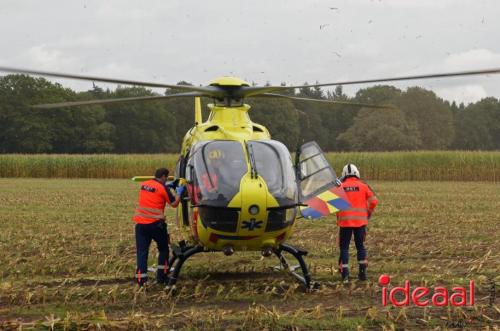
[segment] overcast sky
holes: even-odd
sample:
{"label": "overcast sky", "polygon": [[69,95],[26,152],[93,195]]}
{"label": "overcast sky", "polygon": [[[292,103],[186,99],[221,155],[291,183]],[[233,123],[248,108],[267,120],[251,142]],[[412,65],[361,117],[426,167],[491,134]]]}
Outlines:
{"label": "overcast sky", "polygon": [[[71,0],[43,1],[1,0],[0,11],[0,65],[169,83],[185,80],[197,84],[206,84],[217,76],[234,75],[259,84],[272,83],[334,82],[344,80],[500,67],[500,0],[321,0],[243,1],[229,0],[197,1],[149,1]],[[417,85],[433,90],[440,96],[449,100],[472,102],[487,96],[500,97],[500,75],[445,79],[392,84],[402,88]],[[92,88],[92,83],[60,81],[66,86],[81,90]],[[363,85],[344,89],[352,95]]]}

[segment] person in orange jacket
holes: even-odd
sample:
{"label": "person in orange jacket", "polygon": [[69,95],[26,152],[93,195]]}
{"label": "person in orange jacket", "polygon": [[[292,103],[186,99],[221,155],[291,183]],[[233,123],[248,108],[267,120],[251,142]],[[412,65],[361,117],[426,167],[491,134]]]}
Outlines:
{"label": "person in orange jacket", "polygon": [[360,172],[354,164],[348,164],[343,167],[341,182],[343,189],[351,205],[349,209],[341,211],[337,213],[337,224],[339,227],[339,244],[340,248],[339,269],[344,283],[349,282],[349,247],[352,235],[354,235],[355,244],[357,251],[357,257],[359,268],[358,279],[363,281],[367,279],[366,271],[367,267],[367,253],[364,243],[366,235],[366,227],[371,216],[378,202],[377,198],[371,188],[366,184],[360,180]]}
{"label": "person in orange jacket", "polygon": [[185,189],[185,186],[177,186],[175,198],[171,191],[174,186],[166,184],[169,171],[165,168],[160,168],[155,171],[155,178],[142,183],[140,191],[138,204],[133,219],[135,222],[135,231],[137,258],[136,278],[139,285],[142,286],[148,281],[147,268],[147,264],[149,249],[152,239],[156,242],[159,253],[158,258],[158,264],[156,277],[158,283],[163,284],[167,282],[167,278],[168,270],[169,240],[166,223],[165,222],[164,209],[167,203],[174,208],[178,206],[181,197]]}

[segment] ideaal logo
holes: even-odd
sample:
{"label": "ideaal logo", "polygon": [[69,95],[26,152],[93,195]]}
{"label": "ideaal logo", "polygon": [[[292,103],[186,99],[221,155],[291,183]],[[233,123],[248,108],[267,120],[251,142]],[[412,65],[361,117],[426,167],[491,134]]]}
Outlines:
{"label": "ideaal logo", "polygon": [[390,283],[391,279],[389,275],[384,274],[379,277],[379,283],[382,287],[382,304],[387,307],[388,301],[397,307],[408,306],[410,305],[410,300],[416,305],[422,307],[428,306],[432,304],[434,306],[447,306],[450,304],[453,306],[473,306],[475,299],[475,290],[474,281],[470,279],[468,293],[466,287],[453,287],[451,291],[444,287],[436,287],[431,290],[429,287],[417,287],[412,290],[410,287],[410,281],[406,280],[403,287],[395,287],[389,290],[387,287]]}

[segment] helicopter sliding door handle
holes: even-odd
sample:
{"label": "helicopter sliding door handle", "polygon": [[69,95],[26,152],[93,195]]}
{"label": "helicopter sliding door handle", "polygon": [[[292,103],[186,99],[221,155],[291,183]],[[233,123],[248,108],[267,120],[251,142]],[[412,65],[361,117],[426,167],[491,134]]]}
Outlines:
{"label": "helicopter sliding door handle", "polygon": [[298,203],[289,205],[285,205],[276,207],[268,207],[267,210],[280,210],[293,208],[298,207],[304,206],[306,207],[309,205],[298,202],[300,203]]}

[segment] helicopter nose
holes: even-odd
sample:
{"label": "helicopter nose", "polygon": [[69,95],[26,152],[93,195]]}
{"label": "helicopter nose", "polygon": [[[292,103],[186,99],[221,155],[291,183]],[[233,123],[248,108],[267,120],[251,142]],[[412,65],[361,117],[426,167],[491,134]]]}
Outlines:
{"label": "helicopter nose", "polygon": [[258,214],[260,210],[260,207],[259,206],[254,204],[250,206],[248,212],[249,210],[250,215],[254,215],[253,216]]}
{"label": "helicopter nose", "polygon": [[266,218],[267,198],[268,193],[264,182],[261,178],[257,179],[253,178],[250,175],[243,178],[241,186],[241,226],[242,230],[251,232],[252,233],[263,231],[265,218]]}

